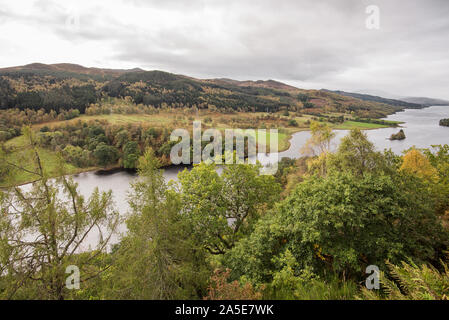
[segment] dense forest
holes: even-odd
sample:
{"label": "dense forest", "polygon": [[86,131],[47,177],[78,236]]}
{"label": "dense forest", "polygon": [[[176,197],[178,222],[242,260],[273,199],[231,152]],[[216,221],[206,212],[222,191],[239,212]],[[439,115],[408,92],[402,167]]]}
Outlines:
{"label": "dense forest", "polygon": [[[154,151],[148,147],[143,155],[135,159],[139,177],[132,185],[129,197],[130,212],[118,212],[113,205],[111,192],[94,191],[89,197],[81,196],[73,180],[62,172],[59,178],[50,180],[44,168],[36,132],[27,128],[23,130],[28,143],[25,158],[34,163],[32,168],[22,168],[21,162],[11,163],[2,155],[1,170],[7,176],[13,176],[15,171],[30,170],[40,177],[28,191],[17,187],[1,189],[0,204],[3,213],[0,217],[0,297],[6,299],[324,299],[447,299],[449,276],[447,270],[449,191],[449,146],[436,146],[428,150],[409,149],[402,157],[389,151],[379,152],[360,130],[351,130],[334,153],[327,149],[334,135],[326,124],[315,122],[311,127],[313,133],[307,145],[324,151],[318,156],[301,158],[297,160],[283,159],[275,176],[259,175],[257,165],[229,165],[219,174],[213,164],[202,163],[180,173],[178,182],[166,184]],[[377,265],[380,270],[381,290],[367,290],[364,286],[367,265]],[[66,286],[66,267],[74,264],[80,269],[81,282],[79,290],[69,290]],[[87,245],[87,236],[95,228],[103,236],[96,246]],[[112,247],[107,245],[122,223],[126,223],[127,230]],[[85,138],[104,135],[99,127],[86,129]]]}
{"label": "dense forest", "polygon": [[249,111],[276,112],[282,109],[312,113],[335,112],[352,113],[361,118],[378,118],[399,110],[408,104],[398,102],[396,105],[382,101],[366,101],[326,91],[298,89],[275,81],[238,81],[226,79],[218,79],[202,80],[160,71],[124,70],[108,70],[88,68],[70,64],[54,65],[33,64],[21,67],[0,69],[0,108],[4,109],[11,108],[40,110],[61,112],[62,110],[77,109],[83,114],[88,106],[109,97],[122,98],[129,97],[137,105],[143,106],[180,108],[185,107],[202,109],[207,108],[214,108],[223,112],[236,111]]}

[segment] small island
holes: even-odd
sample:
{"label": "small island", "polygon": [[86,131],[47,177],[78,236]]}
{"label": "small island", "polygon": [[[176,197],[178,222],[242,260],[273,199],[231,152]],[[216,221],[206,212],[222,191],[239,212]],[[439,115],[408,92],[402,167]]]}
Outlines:
{"label": "small island", "polygon": [[449,127],[449,118],[445,118],[447,119],[442,119],[439,121],[439,125],[442,126],[444,126]]}
{"label": "small island", "polygon": [[390,140],[404,140],[406,137],[404,132],[401,128],[400,131],[398,133],[394,134],[391,135]]}

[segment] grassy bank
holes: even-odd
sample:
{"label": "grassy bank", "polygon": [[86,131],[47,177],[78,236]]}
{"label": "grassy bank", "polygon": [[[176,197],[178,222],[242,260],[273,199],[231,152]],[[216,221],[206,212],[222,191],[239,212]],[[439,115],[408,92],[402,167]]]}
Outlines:
{"label": "grassy bank", "polygon": [[[6,154],[7,161],[20,166],[30,171],[36,171],[32,164],[28,161],[32,155],[30,150],[27,147],[27,142],[24,136],[19,136],[10,140],[5,143],[5,147],[11,151]],[[38,148],[38,152],[42,162],[44,171],[51,177],[59,176],[61,161],[57,153],[43,148]],[[37,180],[39,176],[19,169],[8,182],[13,185],[20,185]],[[74,174],[86,171],[90,171],[96,169],[95,167],[85,168],[80,168],[66,162],[63,162],[64,170],[68,174]],[[0,181],[0,187],[5,187],[7,186],[4,181]]]}
{"label": "grassy bank", "polygon": [[333,126],[333,128],[341,130],[346,130],[357,129],[366,130],[384,128],[390,127],[390,125],[378,124],[374,123],[370,123],[351,121],[344,121],[346,122]]}

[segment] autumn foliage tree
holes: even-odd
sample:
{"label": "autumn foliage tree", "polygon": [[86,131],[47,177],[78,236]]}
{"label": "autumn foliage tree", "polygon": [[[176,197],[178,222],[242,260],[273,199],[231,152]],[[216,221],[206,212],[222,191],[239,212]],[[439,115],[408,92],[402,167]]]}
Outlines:
{"label": "autumn foliage tree", "polygon": [[229,281],[230,272],[229,268],[224,271],[216,269],[210,280],[210,284],[208,288],[208,295],[203,300],[259,300],[262,296],[262,292],[257,290],[248,282],[241,284],[238,280]]}
{"label": "autumn foliage tree", "polygon": [[432,165],[426,156],[424,156],[418,149],[413,148],[403,156],[403,162],[399,170],[403,170],[415,175],[425,180],[432,182],[438,182],[438,173],[436,169]]}

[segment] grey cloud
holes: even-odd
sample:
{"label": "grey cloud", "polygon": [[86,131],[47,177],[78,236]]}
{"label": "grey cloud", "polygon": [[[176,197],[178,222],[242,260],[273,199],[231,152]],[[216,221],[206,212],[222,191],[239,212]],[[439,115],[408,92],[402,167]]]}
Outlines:
{"label": "grey cloud", "polygon": [[[167,0],[163,1],[157,0],[123,0],[123,3],[126,4],[131,3],[137,6],[144,7],[156,7],[167,10],[175,10],[179,11],[194,10],[200,10],[204,8],[207,0],[194,0],[190,1],[180,0]],[[215,2],[211,0],[208,4]]]}
{"label": "grey cloud", "polygon": [[[414,92],[448,98],[449,60],[446,55],[449,48],[449,4],[446,0],[402,0],[392,1],[384,0],[304,1],[278,1],[272,0],[244,1],[230,0],[192,1],[170,0],[166,1],[142,0],[121,1],[122,6],[133,7],[139,12],[157,13],[160,19],[151,20],[144,15],[124,19],[120,12],[108,13],[101,9],[108,6],[107,1],[94,9],[85,7],[80,10],[80,25],[78,29],[67,29],[64,24],[67,18],[67,6],[51,0],[41,0],[35,3],[34,14],[22,21],[55,34],[63,40],[79,43],[93,42],[109,51],[98,58],[200,77],[231,77],[241,79],[266,79],[271,78],[300,83],[308,82],[323,86],[332,86],[346,90],[370,88],[411,96]],[[366,5],[377,4],[380,8],[381,30],[365,29]],[[0,21],[7,19],[20,19],[0,10]]]}

